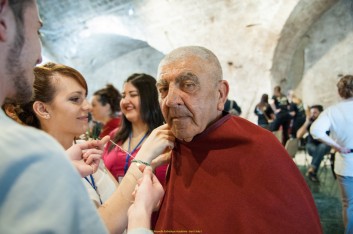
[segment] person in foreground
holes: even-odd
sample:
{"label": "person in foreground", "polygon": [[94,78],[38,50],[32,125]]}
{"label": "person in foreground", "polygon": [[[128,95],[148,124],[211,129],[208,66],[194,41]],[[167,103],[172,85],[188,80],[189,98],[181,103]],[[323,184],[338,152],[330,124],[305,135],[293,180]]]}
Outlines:
{"label": "person in foreground", "polygon": [[[337,84],[339,96],[344,99],[340,102],[326,109],[313,124],[310,129],[312,136],[330,146],[338,152],[335,158],[335,164],[334,169],[337,176],[339,186],[342,198],[342,205],[343,219],[345,227],[345,233],[353,233],[353,75],[346,75],[341,78]],[[325,134],[329,131],[330,135]]]}
{"label": "person in foreground", "polygon": [[[164,194],[164,191],[162,186],[155,175],[153,173],[151,167],[145,167],[142,178],[140,179],[139,183],[134,192],[134,203],[130,207],[128,211],[129,222],[128,225],[128,233],[131,234],[135,233],[137,234],[143,231],[147,233],[154,233],[149,230],[151,225],[151,215],[153,210],[157,208]],[[146,194],[150,194],[150,196],[146,196]]]}
{"label": "person in foreground", "polygon": [[311,193],[302,175],[281,144],[272,133],[244,119],[222,112],[228,93],[229,87],[227,81],[223,80],[221,66],[216,56],[206,48],[194,46],[189,46],[176,49],[166,55],[159,65],[158,72],[157,86],[162,112],[166,121],[176,138],[175,146],[172,151],[172,158],[167,175],[166,190],[154,231],[159,232],[164,230],[173,231],[212,233],[322,233],[318,213]]}
{"label": "person in foreground", "polygon": [[[90,232],[99,233],[105,233],[106,229],[99,217],[84,188],[79,175],[65,155],[64,149],[51,137],[39,130],[22,126],[9,118],[0,109],[0,128],[2,132],[0,136],[0,233],[24,233],[28,232],[39,233],[45,232],[68,233],[86,233]],[[34,0],[19,1],[11,0],[0,0],[0,105],[4,103],[5,98],[14,99],[18,102],[24,102],[32,96],[32,86],[34,77],[33,67],[41,61],[41,46],[38,32],[42,24],[39,18],[37,6]],[[82,150],[89,148],[101,147],[98,140],[96,145],[89,143],[83,144],[70,149],[67,153],[79,163],[83,163],[82,158]],[[91,174],[92,170],[91,165],[87,165]],[[58,200],[66,201],[58,204]],[[91,216],[85,216],[88,212]]]}
{"label": "person in foreground", "polygon": [[[98,164],[94,164],[95,160],[90,164],[84,163],[85,155],[84,151],[88,149],[102,148],[106,141],[91,141],[71,147],[65,152],[62,146],[54,139],[42,131],[32,128],[22,126],[11,119],[0,109],[0,128],[2,132],[0,136],[0,233],[107,233],[107,229],[100,218],[81,181],[81,177],[65,155],[69,155],[74,164],[86,169],[91,173],[97,168]],[[3,105],[5,99],[10,98],[20,103],[29,100],[33,92],[32,87],[34,78],[33,67],[41,61],[41,46],[38,32],[42,24],[39,18],[37,5],[35,0],[0,0],[0,105]],[[131,181],[122,181],[128,185],[126,190],[120,192],[129,202],[116,200],[108,201],[111,206],[115,205],[125,212],[126,218],[117,221],[117,216],[105,214],[111,219],[110,224],[120,222],[127,222],[127,211],[131,204],[132,193],[138,180],[143,175],[135,162],[128,171]],[[165,147],[173,148],[173,139],[159,132],[169,132],[160,129],[151,133],[148,140],[154,147],[146,148],[139,150],[143,156],[136,155],[136,159],[150,163],[153,159],[150,155],[158,155],[164,151]],[[82,176],[88,175],[84,169]]]}

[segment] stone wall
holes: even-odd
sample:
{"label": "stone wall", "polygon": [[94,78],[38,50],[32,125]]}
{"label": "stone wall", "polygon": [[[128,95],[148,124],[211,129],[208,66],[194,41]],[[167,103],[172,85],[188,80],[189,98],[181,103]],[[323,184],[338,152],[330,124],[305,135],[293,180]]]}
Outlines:
{"label": "stone wall", "polygon": [[273,86],[280,84],[284,90],[294,89],[307,105],[320,102],[326,106],[338,101],[335,86],[338,74],[352,73],[350,53],[352,49],[351,43],[352,35],[352,0],[288,0],[284,1],[272,0],[263,1],[253,0],[242,1],[236,0],[221,0],[217,1],[203,0],[196,1],[180,0],[139,0],[125,1],[101,0],[67,1],[39,0],[44,26],[44,53],[48,59],[64,63],[78,68],[87,78],[91,91],[102,87],[108,82],[114,83],[119,88],[129,73],[144,72],[154,75],[159,61],[164,54],[177,47],[187,45],[200,45],[211,49],[220,59],[224,72],[224,77],[230,84],[230,97],[236,100],[243,109],[243,117],[256,123],[256,118],[252,111],[263,93],[272,94]]}

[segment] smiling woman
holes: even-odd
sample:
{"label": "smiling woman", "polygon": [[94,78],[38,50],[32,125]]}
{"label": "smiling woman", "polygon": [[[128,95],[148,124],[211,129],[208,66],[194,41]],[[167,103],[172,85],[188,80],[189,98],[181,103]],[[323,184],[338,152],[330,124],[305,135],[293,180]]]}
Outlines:
{"label": "smiling woman", "polygon": [[[90,104],[86,98],[87,94],[87,84],[83,76],[76,70],[67,66],[50,62],[38,67],[34,68],[35,79],[34,82],[34,94],[32,99],[29,103],[22,105],[22,109],[25,114],[20,115],[22,121],[26,124],[43,130],[52,136],[66,149],[72,146],[76,138],[85,132],[88,127],[88,114],[91,109]],[[102,162],[96,172],[87,177],[83,178],[83,182],[89,194],[92,201],[98,206],[102,204],[110,197],[117,187],[117,183],[111,175],[105,168]]]}
{"label": "smiling woman", "polygon": [[[158,101],[158,93],[156,87],[156,82],[155,78],[147,74],[141,73],[142,74],[136,73],[129,76],[125,82],[122,91],[122,97],[120,103],[120,107],[122,114],[122,122],[121,127],[110,134],[115,144],[111,143],[108,143],[103,155],[104,163],[116,179],[121,180],[125,175],[133,159],[140,149],[149,134],[157,127],[163,124],[163,118]],[[157,177],[162,184],[164,184],[167,165],[157,167],[156,172]]]}

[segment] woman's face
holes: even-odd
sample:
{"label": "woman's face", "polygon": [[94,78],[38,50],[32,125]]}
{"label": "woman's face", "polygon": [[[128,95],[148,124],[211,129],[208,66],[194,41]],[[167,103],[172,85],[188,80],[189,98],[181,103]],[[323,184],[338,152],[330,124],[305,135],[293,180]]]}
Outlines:
{"label": "woman's face", "polygon": [[72,78],[65,76],[61,76],[56,80],[54,82],[56,93],[52,103],[47,104],[47,110],[50,116],[47,127],[49,131],[56,134],[65,135],[69,135],[74,137],[85,133],[88,128],[88,114],[91,109],[90,105],[86,98],[86,91],[77,81]]}
{"label": "woman's face", "polygon": [[96,95],[95,94],[92,98],[91,104],[92,106],[92,111],[91,111],[93,119],[100,122],[103,122],[110,118],[111,112],[110,105],[107,103],[103,106],[101,102],[99,100],[100,97]]}
{"label": "woman's face", "polygon": [[129,82],[124,84],[122,95],[122,98],[120,102],[120,107],[122,112],[131,123],[141,121],[140,110],[140,96],[138,91],[136,87],[134,86]]}

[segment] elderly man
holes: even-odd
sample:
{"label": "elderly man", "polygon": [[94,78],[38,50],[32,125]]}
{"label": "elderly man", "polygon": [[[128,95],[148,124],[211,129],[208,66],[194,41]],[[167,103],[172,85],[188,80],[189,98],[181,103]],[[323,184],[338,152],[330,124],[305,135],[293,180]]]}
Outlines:
{"label": "elderly man", "polygon": [[157,87],[159,91],[161,108],[166,121],[177,139],[172,154],[172,159],[167,177],[166,192],[155,228],[155,232],[168,231],[214,233],[321,233],[322,231],[317,211],[310,191],[296,166],[273,134],[241,118],[222,112],[229,88],[227,81],[223,80],[221,66],[216,56],[210,50],[200,47],[182,47],[171,52],[162,60],[159,66]]}

